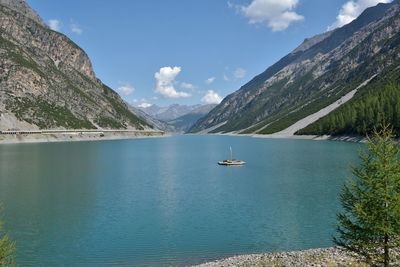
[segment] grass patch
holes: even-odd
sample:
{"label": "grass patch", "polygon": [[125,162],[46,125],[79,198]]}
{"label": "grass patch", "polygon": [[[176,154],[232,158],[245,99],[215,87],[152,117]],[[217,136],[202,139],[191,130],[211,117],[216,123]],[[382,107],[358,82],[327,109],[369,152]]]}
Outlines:
{"label": "grass patch", "polygon": [[96,118],[94,122],[101,127],[105,128],[114,129],[126,129],[126,125],[112,118],[104,116],[100,116]]}
{"label": "grass patch", "polygon": [[69,129],[95,129],[95,126],[91,122],[86,119],[77,118],[67,107],[52,104],[42,99],[37,99],[33,100],[29,98],[15,98],[11,100],[6,101],[6,109],[14,113],[16,117],[20,120],[28,122],[28,123],[37,125],[41,129],[49,129],[55,127],[63,127]]}

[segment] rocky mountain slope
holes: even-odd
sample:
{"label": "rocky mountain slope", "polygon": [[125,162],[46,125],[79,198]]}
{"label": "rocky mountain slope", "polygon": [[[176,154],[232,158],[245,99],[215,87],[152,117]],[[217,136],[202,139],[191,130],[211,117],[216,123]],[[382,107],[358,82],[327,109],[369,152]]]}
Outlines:
{"label": "rocky mountain slope", "polygon": [[175,128],[171,125],[166,122],[159,120],[149,115],[140,109],[132,106],[128,104],[130,111],[138,117],[140,118],[149,124],[153,126],[157,129],[168,133],[172,133],[176,132]]}
{"label": "rocky mountain slope", "polygon": [[185,132],[191,128],[198,120],[208,114],[216,105],[214,104],[207,104],[203,105],[199,104],[195,105],[185,105],[173,104],[165,107],[161,107],[156,105],[152,105],[148,107],[140,108],[139,109],[150,117],[152,117],[154,122],[158,127],[160,129],[170,132]]}
{"label": "rocky mountain slope", "polygon": [[174,127],[175,131],[180,132],[186,133],[197,121],[207,115],[212,109],[216,107],[216,105],[214,104],[208,104],[206,105],[201,105],[196,108],[193,110],[175,119],[168,121],[168,124]]}
{"label": "rocky mountain slope", "polygon": [[46,25],[39,15],[27,4],[25,0],[0,0],[0,5],[5,6],[33,20],[43,26],[46,27]]}
{"label": "rocky mountain slope", "polygon": [[[307,39],[299,47],[235,92],[227,97],[205,117],[201,119],[191,128],[190,132],[196,132],[211,128],[213,132],[232,132],[269,134],[279,132],[289,127],[304,118],[315,113],[337,101],[350,92],[358,88],[354,97],[358,98],[366,90],[373,88],[380,89],[373,85],[379,81],[391,82],[383,77],[392,77],[400,64],[399,55],[400,41],[400,1],[396,0],[389,4],[382,4],[366,9],[357,19],[341,28]],[[369,80],[374,77],[366,86],[359,86]]]}
{"label": "rocky mountain slope", "polygon": [[197,109],[201,107],[203,105],[197,104],[199,105],[189,105],[171,104],[171,105],[163,107],[161,107],[157,105],[152,105],[148,107],[142,108],[138,108],[143,111],[147,114],[159,120],[167,122],[176,119]]}
{"label": "rocky mountain slope", "polygon": [[117,93],[103,83],[96,77],[90,60],[85,52],[67,37],[48,28],[37,14],[22,0],[0,0],[0,130],[13,128],[26,129],[82,129],[102,128],[115,129],[136,129],[153,128],[149,123],[135,115]]}

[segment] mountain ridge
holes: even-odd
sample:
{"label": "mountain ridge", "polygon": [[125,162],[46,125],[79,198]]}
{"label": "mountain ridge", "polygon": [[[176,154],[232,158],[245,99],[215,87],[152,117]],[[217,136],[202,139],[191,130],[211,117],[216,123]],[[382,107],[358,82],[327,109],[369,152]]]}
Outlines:
{"label": "mountain ridge", "polygon": [[185,133],[197,120],[205,116],[211,110],[217,105],[215,104],[204,104],[186,105],[172,104],[165,107],[161,107],[156,105],[152,105],[148,107],[137,108],[160,123],[159,128],[166,131],[171,132]]}
{"label": "mountain ridge", "polygon": [[208,104],[204,105],[201,104],[189,105],[172,104],[167,106],[159,106],[155,104],[148,107],[137,108],[143,111],[149,115],[159,120],[165,121],[166,122],[174,120],[191,112],[203,108],[201,107],[206,107],[210,106]]}
{"label": "mountain ridge", "polygon": [[206,104],[204,105],[193,105],[194,109],[190,111],[187,113],[167,122],[168,124],[173,126],[177,132],[185,133],[200,119],[205,116],[214,108],[215,108],[216,104]]}
{"label": "mountain ridge", "polygon": [[0,5],[5,6],[35,21],[44,27],[48,27],[37,13],[37,12],[32,9],[26,2],[26,0],[0,0]]}
{"label": "mountain ridge", "polygon": [[[357,19],[341,28],[306,40],[303,44],[236,91],[227,97],[205,117],[201,119],[191,128],[189,132],[197,132],[220,125],[211,132],[235,132],[252,133],[260,131],[259,133],[268,134],[281,131],[303,118],[334,102],[370,77],[381,72],[382,68],[386,68],[385,64],[376,68],[379,55],[390,59],[394,53],[390,51],[385,54],[376,55],[384,46],[384,42],[397,34],[399,29],[396,23],[390,21],[398,22],[399,1],[395,1],[389,4],[382,4],[366,9]],[[369,59],[364,61],[363,57]]]}
{"label": "mountain ridge", "polygon": [[18,0],[14,1],[0,0],[0,115],[0,131],[11,128],[38,129],[147,129],[155,127],[130,111],[129,107],[116,92],[104,84],[96,77],[90,60],[86,52],[66,36],[47,27],[40,18],[36,18],[36,13],[24,1]]}

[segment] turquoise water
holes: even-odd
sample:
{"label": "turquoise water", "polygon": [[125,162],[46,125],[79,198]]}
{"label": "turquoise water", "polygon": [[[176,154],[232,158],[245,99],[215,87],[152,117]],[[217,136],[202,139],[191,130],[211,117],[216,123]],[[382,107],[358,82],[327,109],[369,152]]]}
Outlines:
{"label": "turquoise water", "polygon": [[[331,246],[331,236],[334,230],[335,214],[339,209],[337,196],[345,179],[349,174],[348,165],[357,163],[357,156],[360,145],[351,143],[322,141],[260,139],[244,137],[214,136],[177,136],[168,138],[94,142],[8,145],[0,146],[0,201],[4,204],[7,227],[18,246],[17,263],[21,266],[91,266],[182,265],[196,263],[237,254],[271,251],[292,250]],[[229,146],[233,147],[235,155],[249,163],[243,167],[225,167],[216,165],[217,161],[229,157]]]}

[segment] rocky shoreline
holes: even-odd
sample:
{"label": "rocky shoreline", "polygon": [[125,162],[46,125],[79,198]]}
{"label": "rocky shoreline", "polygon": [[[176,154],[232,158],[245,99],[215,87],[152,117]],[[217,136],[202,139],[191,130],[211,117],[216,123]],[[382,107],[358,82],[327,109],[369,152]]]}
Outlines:
{"label": "rocky shoreline", "polygon": [[64,142],[89,141],[116,140],[127,139],[152,138],[155,138],[169,136],[158,132],[139,133],[107,132],[99,132],[97,133],[62,133],[40,134],[22,134],[4,135],[0,135],[0,144],[9,144],[32,143]]}
{"label": "rocky shoreline", "polygon": [[336,247],[329,248],[320,248],[301,251],[254,254],[236,256],[224,259],[197,265],[197,267],[211,267],[240,266],[246,267],[249,266],[289,266],[298,267],[311,266],[315,267],[336,266],[340,267],[351,266],[363,267],[368,265],[349,252],[344,251]]}

